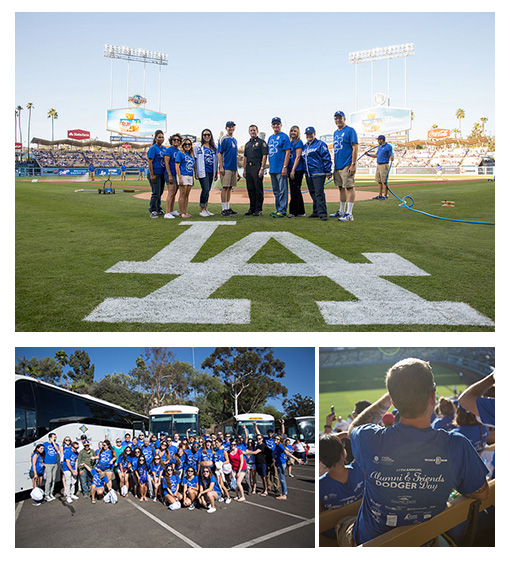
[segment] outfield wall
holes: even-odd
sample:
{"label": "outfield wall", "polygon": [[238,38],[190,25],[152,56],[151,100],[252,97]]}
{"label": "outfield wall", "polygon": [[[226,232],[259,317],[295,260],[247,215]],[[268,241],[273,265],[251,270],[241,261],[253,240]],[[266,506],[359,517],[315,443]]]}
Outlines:
{"label": "outfield wall", "polygon": [[[442,169],[443,175],[474,176],[495,176],[495,166],[477,167],[479,166],[443,166]],[[430,167],[392,167],[390,170],[390,176],[403,175],[414,175],[435,176],[437,173],[437,169]],[[376,166],[372,167],[357,167],[357,174],[375,176]]]}

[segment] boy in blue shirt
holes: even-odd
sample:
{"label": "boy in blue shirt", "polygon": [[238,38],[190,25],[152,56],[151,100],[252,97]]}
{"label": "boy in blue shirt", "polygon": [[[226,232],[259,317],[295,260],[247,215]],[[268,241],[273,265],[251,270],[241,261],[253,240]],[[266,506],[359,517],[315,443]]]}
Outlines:
{"label": "boy in blue shirt", "polygon": [[[349,431],[353,455],[366,476],[363,500],[355,523],[342,527],[342,521],[337,526],[337,536],[340,544],[347,546],[360,545],[398,526],[421,523],[430,519],[445,509],[452,489],[470,498],[485,500],[490,492],[486,479],[487,469],[471,444],[464,436],[430,428],[430,418],[435,406],[435,386],[433,373],[429,363],[418,359],[409,358],[396,363],[388,372],[386,379],[387,393],[357,416],[351,424]],[[377,425],[392,404],[399,410],[400,420],[398,424],[384,428]]]}

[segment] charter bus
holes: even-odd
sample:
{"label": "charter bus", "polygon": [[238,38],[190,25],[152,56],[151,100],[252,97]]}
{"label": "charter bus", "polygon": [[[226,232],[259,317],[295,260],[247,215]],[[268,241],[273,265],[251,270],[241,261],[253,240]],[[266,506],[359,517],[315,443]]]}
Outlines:
{"label": "charter bus", "polygon": [[[108,402],[83,394],[79,394],[27,376],[15,375],[15,493],[32,489],[32,482],[29,476],[31,456],[37,444],[48,441],[48,433],[57,434],[57,443],[61,445],[65,437],[69,436],[74,441],[79,441],[81,435],[85,434],[93,447],[100,441],[108,438],[113,444],[117,438],[124,438],[126,433],[145,432],[148,424],[148,417],[125,409]],[[61,475],[58,469],[57,476]]]}
{"label": "charter bus", "polygon": [[267,436],[268,431],[275,432],[275,421],[273,415],[254,413],[246,413],[244,414],[240,414],[229,419],[216,426],[216,431],[222,431],[224,435],[229,433],[233,436],[239,435],[243,437],[245,436],[243,428],[241,426],[245,424],[249,437],[256,438],[255,422],[259,431],[263,436]]}
{"label": "charter bus", "polygon": [[190,435],[198,436],[200,431],[199,408],[187,405],[170,405],[153,408],[149,412],[149,432],[158,436],[160,432],[164,432],[168,435],[173,436],[176,432],[182,437],[186,436],[188,430]]}
{"label": "charter bus", "polygon": [[297,417],[285,419],[285,432],[288,438],[294,441],[297,437],[301,440],[306,442],[309,446],[309,455],[315,456],[315,416],[300,416],[302,417]]}

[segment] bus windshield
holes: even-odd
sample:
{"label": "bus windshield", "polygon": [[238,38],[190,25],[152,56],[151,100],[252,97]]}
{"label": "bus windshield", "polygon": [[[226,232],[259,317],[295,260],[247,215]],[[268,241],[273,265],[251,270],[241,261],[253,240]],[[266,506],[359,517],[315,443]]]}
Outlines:
{"label": "bus windshield", "polygon": [[[273,420],[257,420],[256,422],[258,430],[263,436],[267,436],[268,431],[272,431],[274,433],[275,429],[275,425]],[[253,438],[256,436],[254,422],[250,420],[245,422],[241,421],[238,422],[238,435],[244,437],[244,429],[240,426],[245,425],[249,436]]]}
{"label": "bus windshield", "polygon": [[305,420],[297,420],[297,424],[299,433],[300,434],[300,438],[307,442],[313,442],[315,439],[315,419],[309,419]]}
{"label": "bus windshield", "polygon": [[168,414],[152,415],[150,418],[150,432],[157,435],[161,432],[165,432],[167,434],[179,433],[179,435],[186,435],[186,431],[189,429],[191,435],[198,435],[198,415],[193,413],[181,414]]}

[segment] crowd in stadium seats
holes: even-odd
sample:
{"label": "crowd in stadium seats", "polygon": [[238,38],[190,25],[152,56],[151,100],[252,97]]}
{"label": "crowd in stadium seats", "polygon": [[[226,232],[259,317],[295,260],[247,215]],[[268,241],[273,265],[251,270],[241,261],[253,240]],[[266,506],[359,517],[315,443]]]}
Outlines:
{"label": "crowd in stadium seats", "polygon": [[108,151],[72,150],[59,150],[33,149],[31,153],[41,167],[89,167],[91,164],[97,168],[110,167],[119,167],[124,164],[129,168],[138,168],[142,165],[147,165],[147,160],[144,152],[134,151],[112,152]]}
{"label": "crowd in stadium seats", "polygon": [[[347,421],[336,417],[334,411],[328,414],[319,445],[320,476],[319,485],[320,512],[335,509],[362,500],[357,516],[345,516],[337,520],[336,527],[324,533],[342,546],[357,546],[400,526],[425,522],[443,511],[451,499],[460,495],[484,501],[489,495],[489,481],[495,478],[495,371],[471,385],[459,396],[436,399],[433,373],[428,362],[407,358],[392,365],[386,380],[387,392],[376,402],[361,401],[355,404],[353,413]],[[492,542],[494,530],[493,506],[479,514],[479,531],[474,540]],[[471,533],[476,533],[465,522],[447,531],[448,540],[459,545]]]}

